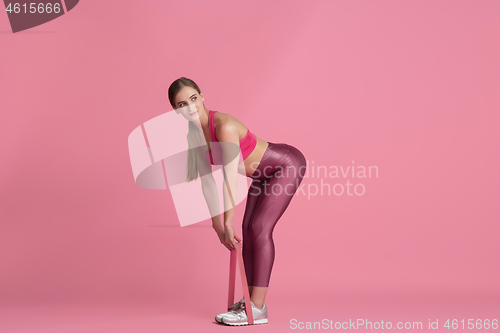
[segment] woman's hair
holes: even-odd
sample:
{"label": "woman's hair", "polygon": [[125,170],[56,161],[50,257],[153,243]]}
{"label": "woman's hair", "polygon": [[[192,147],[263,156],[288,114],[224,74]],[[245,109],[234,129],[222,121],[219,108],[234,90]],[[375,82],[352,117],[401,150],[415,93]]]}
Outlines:
{"label": "woman's hair", "polygon": [[[186,182],[189,182],[197,179],[199,174],[197,164],[197,154],[202,153],[199,149],[200,143],[200,137],[202,134],[196,125],[191,121],[189,121],[189,127],[187,136],[188,146],[188,166]],[[170,86],[168,90],[168,97],[171,104],[174,109],[175,107],[175,98],[177,94],[183,87],[188,86],[193,87],[200,95],[201,91],[197,84],[192,80],[185,77],[181,77],[173,82]]]}

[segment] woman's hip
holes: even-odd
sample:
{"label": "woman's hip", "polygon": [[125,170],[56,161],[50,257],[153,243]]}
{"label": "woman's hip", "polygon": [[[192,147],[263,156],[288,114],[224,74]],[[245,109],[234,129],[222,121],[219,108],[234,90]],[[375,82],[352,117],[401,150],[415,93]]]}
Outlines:
{"label": "woman's hip", "polygon": [[302,178],[305,172],[306,164],[306,160],[302,152],[295,147],[284,143],[278,143],[268,142],[269,144],[256,170],[249,177],[253,179],[263,180],[271,177],[279,170],[285,171],[285,169],[296,168],[302,170],[298,170],[301,178]]}

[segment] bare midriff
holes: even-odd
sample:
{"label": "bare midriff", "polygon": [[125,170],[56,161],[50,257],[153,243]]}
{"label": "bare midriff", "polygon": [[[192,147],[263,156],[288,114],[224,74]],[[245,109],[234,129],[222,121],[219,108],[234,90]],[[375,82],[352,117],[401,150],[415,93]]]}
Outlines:
{"label": "bare midriff", "polygon": [[269,144],[265,141],[256,136],[257,142],[255,149],[248,156],[244,161],[245,169],[247,177],[248,176],[252,175],[257,168],[260,163],[265,152]]}

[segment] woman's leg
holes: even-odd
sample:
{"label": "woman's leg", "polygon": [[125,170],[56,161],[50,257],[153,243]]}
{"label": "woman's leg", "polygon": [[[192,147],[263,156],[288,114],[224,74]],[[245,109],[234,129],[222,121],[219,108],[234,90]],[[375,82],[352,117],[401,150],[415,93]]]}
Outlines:
{"label": "woman's leg", "polygon": [[[275,249],[272,235],[275,225],[285,211],[302,180],[305,172],[306,161],[301,152],[294,147],[284,144],[274,144],[272,158],[266,158],[264,165],[258,165],[262,171],[264,167],[268,167],[266,174],[271,176],[260,181],[253,180],[247,200],[247,208],[251,209],[246,211],[243,223],[244,238],[243,243],[243,253],[245,261],[245,266],[249,263],[249,268],[245,267],[247,278],[251,291],[251,300],[260,309],[264,304],[275,256]],[[251,238],[251,245],[245,249],[245,234],[247,243]]]}
{"label": "woman's leg", "polygon": [[248,287],[251,300],[257,308],[262,308],[265,302],[265,297],[267,293],[267,286],[265,287],[254,286],[254,231],[252,227],[252,220],[257,209],[263,202],[265,197],[264,190],[265,182],[254,179],[249,189],[246,208],[242,226],[243,240],[243,255]]}
{"label": "woman's leg", "polygon": [[260,198],[259,194],[261,193],[263,188],[262,183],[258,180],[254,179],[252,182],[248,191],[246,206],[242,226],[243,246],[242,250],[244,262],[245,269],[245,273],[249,290],[250,295],[252,295],[253,287],[253,269],[254,265],[253,256],[253,238],[251,226],[250,222],[253,214]]}

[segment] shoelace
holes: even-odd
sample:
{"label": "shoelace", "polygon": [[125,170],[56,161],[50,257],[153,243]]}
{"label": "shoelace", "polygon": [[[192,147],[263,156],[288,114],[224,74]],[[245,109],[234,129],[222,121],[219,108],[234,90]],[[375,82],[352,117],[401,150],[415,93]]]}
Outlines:
{"label": "shoelace", "polygon": [[242,304],[244,304],[244,302],[242,302],[240,299],[240,301],[234,304],[230,307],[230,311],[236,311],[240,308]]}
{"label": "shoelace", "polygon": [[243,312],[246,316],[246,308],[245,303],[241,303],[240,307],[235,311],[235,314],[241,314]]}

